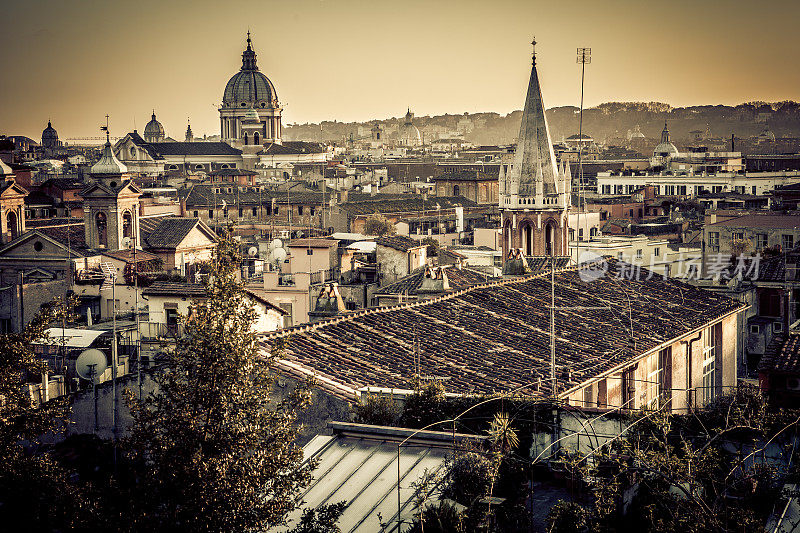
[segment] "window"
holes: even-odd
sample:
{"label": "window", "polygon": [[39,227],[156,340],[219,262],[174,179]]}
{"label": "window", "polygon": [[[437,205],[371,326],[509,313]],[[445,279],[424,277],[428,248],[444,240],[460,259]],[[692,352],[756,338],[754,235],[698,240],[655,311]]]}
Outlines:
{"label": "window", "polygon": [[717,326],[710,326],[704,331],[703,338],[702,388],[701,392],[702,404],[706,405],[716,398],[716,377],[717,335]]}
{"label": "window", "polygon": [[735,241],[743,241],[744,239],[744,233],[742,232],[733,232],[732,235],[732,240]]}
{"label": "window", "polygon": [[750,333],[753,334],[759,334],[760,332],[760,326],[755,324],[750,326]]}
{"label": "window", "polygon": [[213,219],[214,217],[214,211],[209,209],[208,214],[209,219]]}
{"label": "window", "polygon": [[199,211],[195,210],[194,212],[193,210],[193,217],[195,218],[199,218]]}
{"label": "window", "polygon": [[781,239],[782,245],[782,251],[788,251],[794,249],[794,236],[791,234],[783,234]]}
{"label": "window", "polygon": [[283,326],[286,328],[293,326],[293,319],[292,314],[293,310],[293,306],[291,302],[287,302],[285,303],[279,303],[279,307],[287,313],[283,318]]}
{"label": "window", "polygon": [[659,247],[655,247],[653,251],[653,255],[656,257],[660,257],[660,249]]}
{"label": "window", "polygon": [[635,367],[623,371],[622,376],[622,397],[623,403],[622,407],[625,409],[636,409],[635,386]]}
{"label": "window", "polygon": [[238,211],[238,216],[240,219],[243,215],[243,208],[239,208]]}
{"label": "window", "polygon": [[671,347],[668,347],[648,357],[646,362],[647,366],[646,370],[647,374],[644,403],[648,409],[658,409],[670,398],[671,394],[669,382],[669,375],[671,363]]}
{"label": "window", "polygon": [[781,333],[783,330],[783,323],[781,322],[774,322],[773,325],[773,332],[776,333]]}
{"label": "window", "polygon": [[580,228],[578,232],[579,237],[577,238],[582,241],[584,237],[584,232],[583,228]]}
{"label": "window", "polygon": [[258,207],[253,207],[252,210],[252,216],[254,216],[254,217],[258,215]]}
{"label": "window", "polygon": [[637,249],[636,252],[636,259],[642,259],[643,255],[643,250],[641,249]]}
{"label": "window", "polygon": [[758,251],[767,248],[768,244],[768,238],[767,234],[762,233],[758,233],[756,236],[756,250]]}
{"label": "window", "polygon": [[708,232],[708,243],[710,251],[715,252],[719,252],[719,232]]}
{"label": "window", "polygon": [[622,261],[623,259],[623,252],[618,252],[617,257],[618,260]]}
{"label": "window", "polygon": [[594,386],[593,384],[583,388],[583,407],[595,407],[594,398]]}
{"label": "window", "polygon": [[303,215],[303,206],[301,205],[297,207],[298,215]]}

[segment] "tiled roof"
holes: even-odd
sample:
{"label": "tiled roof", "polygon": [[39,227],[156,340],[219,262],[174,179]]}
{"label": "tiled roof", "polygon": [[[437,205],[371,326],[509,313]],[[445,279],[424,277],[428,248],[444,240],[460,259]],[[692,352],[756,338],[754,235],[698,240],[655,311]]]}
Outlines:
{"label": "tiled roof", "polygon": [[259,174],[255,171],[236,168],[229,168],[227,169],[219,169],[214,171],[209,174],[212,176],[255,176]]}
{"label": "tiled roof", "polygon": [[207,155],[224,155],[237,156],[242,154],[241,150],[236,149],[224,142],[163,142],[161,143],[149,143],[157,153],[163,156],[198,155],[202,156]]}
{"label": "tiled roof", "polygon": [[419,241],[406,236],[398,236],[385,236],[377,238],[375,241],[378,245],[388,247],[399,251],[406,252],[414,248],[427,246]]}
{"label": "tiled roof", "polygon": [[426,212],[434,213],[436,209],[437,202],[441,209],[449,209],[458,205],[466,207],[473,207],[478,205],[471,200],[460,196],[456,197],[431,197],[424,201],[424,205],[421,197],[417,196],[405,195],[405,197],[386,200],[352,201],[341,204],[341,209],[348,212],[351,216],[362,215],[367,215],[377,213],[399,213],[422,212],[423,206]]}
{"label": "tiled roof", "polygon": [[[487,282],[493,278],[481,272],[467,268],[459,269],[453,266],[447,266],[445,271],[450,287],[450,291],[455,291],[464,289],[471,286]],[[377,295],[389,295],[400,294],[417,295],[422,286],[425,273],[424,269],[423,269],[404,277],[393,283],[384,287],[375,293]]]}
{"label": "tiled roof", "polygon": [[791,332],[786,336],[776,336],[767,348],[759,366],[759,371],[764,372],[777,372],[800,373],[800,332]]}
{"label": "tiled roof", "polygon": [[143,290],[142,294],[147,295],[169,296],[173,295],[180,296],[206,296],[205,286],[201,284],[191,283],[156,281]]}
{"label": "tiled roof", "polygon": [[76,255],[94,255],[87,252],[88,248],[85,239],[85,228],[83,223],[73,224],[53,226],[42,226],[34,230],[60,243],[65,246],[69,245],[71,252]]}
{"label": "tiled roof", "polygon": [[198,219],[194,218],[172,217],[159,217],[157,218],[142,218],[140,221],[140,229],[142,238],[150,248],[176,248],[184,240],[191,230],[203,223]]}
{"label": "tiled roof", "polygon": [[[110,257],[130,264],[134,263],[134,255],[133,250],[126,249],[124,250],[108,251],[102,252],[102,255]],[[137,263],[147,262],[158,258],[159,257],[143,250],[136,250],[135,259]]]}
{"label": "tiled roof", "polygon": [[[406,388],[418,365],[420,375],[443,379],[449,393],[493,393],[532,384],[531,394],[550,394],[550,359],[549,313],[551,286],[547,273],[480,285],[431,300],[395,307],[372,309],[308,326],[302,326],[264,338],[265,351],[281,336],[288,342],[277,364],[284,371],[294,375],[313,374],[330,389],[344,397],[365,386]],[[733,299],[668,278],[643,276],[632,280],[609,275],[584,283],[575,267],[555,273],[555,307],[604,307],[598,310],[559,310],[556,316],[558,393],[627,364],[644,354],[744,307]],[[615,271],[616,261],[611,258],[611,271]]]}
{"label": "tiled roof", "polygon": [[332,248],[338,246],[338,241],[333,239],[313,238],[307,238],[303,239],[296,239],[289,242],[288,245],[290,248],[295,247],[328,248]]}

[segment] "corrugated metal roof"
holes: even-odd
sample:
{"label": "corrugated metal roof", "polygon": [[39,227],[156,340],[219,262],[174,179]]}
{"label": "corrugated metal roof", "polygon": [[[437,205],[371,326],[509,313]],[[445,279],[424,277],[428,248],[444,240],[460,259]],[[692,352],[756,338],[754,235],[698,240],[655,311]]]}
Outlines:
{"label": "corrugated metal roof", "polygon": [[[330,423],[339,434],[332,436],[317,436],[304,447],[305,460],[313,458],[319,461],[312,483],[301,497],[305,507],[316,508],[321,505],[345,502],[347,506],[337,523],[342,532],[365,533],[398,531],[398,469],[398,444],[415,430],[353,424]],[[426,473],[431,474],[443,468],[452,442],[450,434],[435,432],[420,432],[400,448],[400,516],[405,529],[413,522],[414,500],[418,488],[412,485]],[[301,515],[303,509],[298,509],[289,516],[291,528]],[[457,440],[473,437],[456,433]],[[379,514],[388,528],[381,529]]]}

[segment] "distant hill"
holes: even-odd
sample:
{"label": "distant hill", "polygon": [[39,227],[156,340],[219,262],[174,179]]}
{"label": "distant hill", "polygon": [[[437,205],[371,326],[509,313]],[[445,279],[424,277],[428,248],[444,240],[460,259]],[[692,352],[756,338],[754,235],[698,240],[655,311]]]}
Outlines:
{"label": "distant hill", "polygon": [[[642,133],[649,138],[658,138],[666,120],[672,136],[677,141],[690,140],[692,131],[705,131],[708,126],[714,138],[728,138],[732,134],[744,138],[758,135],[767,127],[778,137],[800,137],[800,104],[794,101],[772,102],[749,102],[735,106],[709,105],[674,108],[668,104],[657,102],[610,102],[584,110],[584,131],[600,142],[611,142],[616,138],[623,138],[638,125]],[[476,144],[506,144],[515,141],[522,113],[518,110],[506,115],[495,113],[480,113],[415,117],[414,123],[429,139],[442,130],[456,131],[461,124],[465,139]],[[368,129],[375,121],[356,123],[326,121],[319,124],[286,125],[284,132],[287,139],[317,141],[342,141],[352,136],[358,139],[359,127]],[[554,142],[578,132],[578,107],[565,106],[547,110],[547,115]],[[404,120],[400,117],[376,120],[386,128],[397,127]]]}

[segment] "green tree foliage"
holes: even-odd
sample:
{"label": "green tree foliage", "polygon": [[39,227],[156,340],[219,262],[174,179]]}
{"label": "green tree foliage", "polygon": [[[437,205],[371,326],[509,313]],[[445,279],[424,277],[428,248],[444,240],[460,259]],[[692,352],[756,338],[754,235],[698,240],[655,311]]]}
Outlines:
{"label": "green tree foliage", "polygon": [[591,466],[581,457],[576,457],[569,470],[578,472],[592,497],[593,504],[586,508],[590,530],[598,532],[616,531],[669,532],[679,531],[696,532],[761,531],[779,496],[787,475],[796,475],[796,466],[782,472],[777,468],[781,461],[765,461],[764,452],[771,443],[773,454],[782,449],[783,464],[796,465],[796,452],[791,444],[796,437],[800,413],[769,408],[756,388],[743,386],[733,393],[722,397],[708,408],[690,415],[676,416],[658,411],[644,411],[633,418],[626,433],[594,454],[594,461]]}
{"label": "green tree foliage", "polygon": [[401,414],[401,407],[392,397],[378,394],[362,394],[354,408],[354,415],[356,423],[389,426],[396,424]]}
{"label": "green tree foliage", "polygon": [[426,251],[428,257],[438,257],[438,252],[440,245],[439,241],[430,236],[428,236],[421,240],[421,244],[427,245],[427,249]]}
{"label": "green tree foliage", "polygon": [[425,506],[420,515],[409,530],[408,533],[467,533],[468,530],[464,514],[458,511],[455,506],[443,500],[436,504],[429,504]]}
{"label": "green tree foliage", "polygon": [[0,465],[0,529],[19,527],[19,530],[54,531],[78,528],[90,521],[96,509],[78,485],[68,482],[70,473],[61,467],[40,438],[62,429],[70,411],[67,397],[60,397],[41,404],[29,393],[26,382],[40,380],[48,364],[34,353],[32,344],[44,339],[46,329],[53,323],[61,323],[62,318],[68,318],[72,302],[59,301],[43,310],[20,332],[0,334]]}
{"label": "green tree foliage", "polygon": [[547,517],[547,528],[548,533],[578,533],[586,530],[588,526],[588,513],[583,507],[576,503],[572,502],[559,501],[549,511]]}
{"label": "green tree foliage", "polygon": [[129,397],[134,424],[126,444],[130,459],[137,468],[140,481],[131,493],[132,514],[126,525],[133,531],[235,531],[265,530],[284,522],[286,515],[296,507],[298,494],[310,481],[313,463],[303,463],[302,450],[296,446],[298,411],[308,404],[310,386],[301,387],[284,399],[272,400],[270,396],[273,380],[270,358],[262,356],[253,327],[255,313],[236,277],[240,259],[237,244],[227,236],[218,245],[206,283],[207,299],[193,302],[185,322],[185,337],[179,338],[166,371],[155,375],[159,389],[141,402]]}
{"label": "green tree foliage", "polygon": [[335,504],[323,505],[316,509],[304,509],[296,527],[295,527],[288,533],[338,533],[341,531],[337,524],[339,518],[347,506],[343,501]]}
{"label": "green tree foliage", "polygon": [[373,235],[382,236],[393,235],[397,232],[395,226],[388,221],[385,216],[378,214],[373,214],[368,217],[365,222],[364,229],[367,235]]}
{"label": "green tree foliage", "polygon": [[444,385],[438,380],[434,380],[424,383],[416,378],[412,385],[414,393],[406,399],[400,423],[400,426],[420,428],[437,421],[445,419],[446,406]]}

